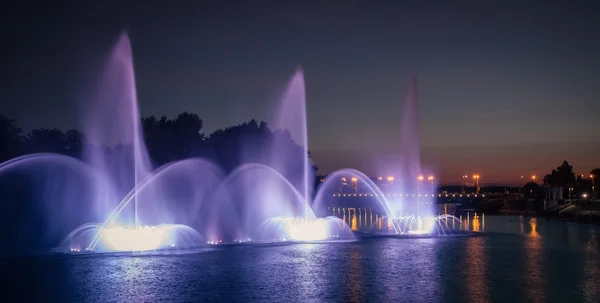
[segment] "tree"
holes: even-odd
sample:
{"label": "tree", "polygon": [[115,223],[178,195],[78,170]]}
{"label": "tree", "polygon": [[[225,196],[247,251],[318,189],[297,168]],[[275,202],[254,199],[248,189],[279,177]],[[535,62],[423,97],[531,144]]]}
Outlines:
{"label": "tree", "polygon": [[16,122],[12,119],[2,116],[0,116],[0,163],[15,157],[19,156],[22,152],[22,129],[16,126]]}
{"label": "tree", "polygon": [[202,156],[205,148],[204,135],[200,132],[203,126],[203,121],[195,114],[185,112],[180,114],[174,120],[168,119],[164,116],[159,119],[153,116],[142,119],[142,125],[146,144],[154,164],[158,166],[172,161],[185,159],[186,158]]}
{"label": "tree", "polygon": [[571,165],[567,161],[563,161],[563,163],[558,167],[552,170],[552,172],[544,177],[544,183],[551,186],[567,187],[571,187],[575,186],[576,182],[576,178]]}
{"label": "tree", "polygon": [[41,152],[59,153],[64,154],[66,151],[65,137],[64,133],[60,130],[55,128],[51,129],[42,128],[32,130],[26,137],[26,151],[29,153],[43,153]]}
{"label": "tree", "polygon": [[72,129],[67,131],[64,136],[65,152],[67,155],[78,158],[81,158],[82,154],[83,147],[85,140],[85,135],[81,132],[77,130]]}
{"label": "tree", "polygon": [[[241,165],[247,163],[259,163],[267,165],[276,170],[292,183],[297,186],[304,182],[304,159],[311,156],[305,149],[294,142],[288,130],[281,130],[271,131],[266,122],[259,122],[252,120],[242,124],[213,132],[205,141],[210,152],[209,157],[226,172],[230,172]],[[317,171],[317,167],[313,165],[309,180],[313,180]]]}

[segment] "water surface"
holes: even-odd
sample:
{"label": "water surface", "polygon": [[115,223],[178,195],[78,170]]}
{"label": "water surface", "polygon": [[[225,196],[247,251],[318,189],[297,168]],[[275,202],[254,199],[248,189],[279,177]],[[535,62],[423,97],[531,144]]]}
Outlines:
{"label": "water surface", "polygon": [[2,260],[2,301],[43,302],[250,302],[340,302],[344,301],[463,302],[596,302],[600,296],[600,256],[598,249],[600,227],[595,226],[523,217],[486,217],[483,235],[475,237],[454,237],[419,239],[367,239],[349,243],[248,246],[215,248],[189,254],[149,255],[129,255],[51,256]]}

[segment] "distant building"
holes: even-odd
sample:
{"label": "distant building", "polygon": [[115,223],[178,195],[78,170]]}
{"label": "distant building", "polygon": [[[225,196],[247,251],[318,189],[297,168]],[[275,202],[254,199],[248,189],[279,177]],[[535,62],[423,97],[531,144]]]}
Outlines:
{"label": "distant building", "polygon": [[546,186],[548,187],[544,187],[546,198],[544,209],[549,209],[553,208],[558,205],[558,201],[563,200],[563,195],[564,189],[563,187],[553,186]]}

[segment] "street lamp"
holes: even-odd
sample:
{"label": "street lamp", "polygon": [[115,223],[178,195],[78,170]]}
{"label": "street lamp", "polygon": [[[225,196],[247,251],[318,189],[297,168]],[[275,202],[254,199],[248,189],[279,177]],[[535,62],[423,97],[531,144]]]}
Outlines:
{"label": "street lamp", "polygon": [[352,177],[351,179],[352,185],[354,188],[354,192],[357,193],[358,191],[358,181],[357,177]]}
{"label": "street lamp", "polygon": [[390,185],[389,184],[390,188],[390,192],[394,191],[393,190],[393,184],[394,178],[393,176],[389,176],[388,175],[387,180]]}
{"label": "street lamp", "polygon": [[572,203],[572,196],[573,188],[569,188],[569,203]]}
{"label": "street lamp", "polygon": [[595,203],[596,195],[595,190],[595,186],[594,177],[596,177],[592,174],[590,174],[590,178],[592,181],[592,198]]}
{"label": "street lamp", "polygon": [[477,174],[476,173],[473,177],[474,180],[475,178],[476,184],[476,194],[479,194],[479,182],[480,176]]}
{"label": "street lamp", "polygon": [[536,183],[536,175],[534,175],[533,174],[532,179],[535,185]]}
{"label": "street lamp", "polygon": [[[420,182],[418,182],[417,185],[417,197],[418,215],[418,222],[420,219],[420,192],[419,188]],[[420,174],[417,178],[418,181],[423,181],[424,179],[425,178],[421,175]]]}
{"label": "street lamp", "polygon": [[521,193],[522,189],[524,186],[524,176],[522,175],[520,176],[521,180],[521,184],[520,182],[521,187],[519,189],[519,193]]}

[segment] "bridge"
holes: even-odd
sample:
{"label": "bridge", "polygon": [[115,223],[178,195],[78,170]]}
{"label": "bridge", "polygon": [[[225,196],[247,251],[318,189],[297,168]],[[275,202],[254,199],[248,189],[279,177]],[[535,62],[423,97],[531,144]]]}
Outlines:
{"label": "bridge", "polygon": [[331,195],[334,197],[378,197],[376,196],[391,197],[436,197],[457,198],[455,197],[464,198],[485,198],[486,194],[460,194],[456,193],[432,194],[393,194],[389,193],[380,195],[371,193],[335,193]]}

